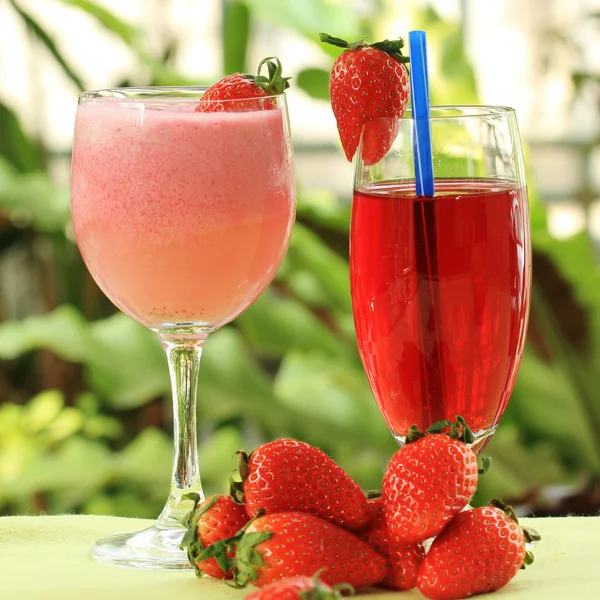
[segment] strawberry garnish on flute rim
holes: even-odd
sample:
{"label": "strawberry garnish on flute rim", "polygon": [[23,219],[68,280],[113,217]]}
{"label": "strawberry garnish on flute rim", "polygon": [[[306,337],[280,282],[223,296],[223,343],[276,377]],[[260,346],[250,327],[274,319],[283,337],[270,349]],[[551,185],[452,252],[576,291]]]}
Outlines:
{"label": "strawberry garnish on flute rim", "polygon": [[390,148],[397,134],[397,119],[403,116],[409,97],[409,74],[406,64],[410,60],[401,53],[405,42],[401,38],[368,44],[363,40],[351,43],[321,32],[320,41],[346,49],[336,60],[332,68],[330,80],[330,98],[343,149],[348,160],[352,161],[357,149],[363,129],[362,158],[366,166],[380,161]]}

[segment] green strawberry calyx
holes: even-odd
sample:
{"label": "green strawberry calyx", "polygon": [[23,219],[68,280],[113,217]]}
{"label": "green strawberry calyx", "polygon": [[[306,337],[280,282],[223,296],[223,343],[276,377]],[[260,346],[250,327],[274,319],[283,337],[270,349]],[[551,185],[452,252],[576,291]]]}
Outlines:
{"label": "green strawberry calyx", "polygon": [[249,473],[249,457],[247,453],[243,451],[237,451],[237,468],[232,473],[229,478],[230,494],[233,501],[239,504],[244,504],[245,499],[244,490],[244,485]]}
{"label": "green strawberry calyx", "polygon": [[369,499],[376,499],[381,497],[383,492],[379,489],[372,489],[365,492],[365,496]]}
{"label": "green strawberry calyx", "polygon": [[349,43],[345,40],[331,36],[326,33],[319,33],[320,41],[338,47],[350,50],[355,50],[367,47],[375,48],[385,52],[400,62],[406,64],[410,62],[409,57],[402,55],[402,49],[404,46],[404,41],[401,37],[396,40],[390,40],[386,39],[382,41],[371,44],[367,44],[364,39]]}
{"label": "green strawberry calyx", "polygon": [[[444,420],[440,420],[434,423],[424,432],[415,424],[410,427],[406,437],[405,444],[413,443],[428,435],[437,434],[444,434],[449,437],[465,443],[470,446],[476,441],[473,433],[463,416],[457,415],[455,422]],[[479,476],[488,472],[492,461],[491,457],[482,457],[482,466],[478,471]]]}
{"label": "green strawberry calyx", "polygon": [[[257,548],[258,545],[271,539],[274,534],[266,529],[262,531],[246,531],[250,525],[266,513],[261,509],[243,528],[230,538],[216,542],[202,551],[197,558],[199,562],[213,557],[224,572],[233,571],[233,580],[226,583],[231,587],[238,589],[244,589],[250,583],[258,579],[257,568],[264,566],[264,558]],[[313,589],[303,591],[299,596],[304,600],[337,600],[341,597],[339,593],[354,594],[354,588],[348,584],[339,584],[331,590],[323,586],[319,578],[322,568],[313,575]],[[231,554],[235,548],[235,557]]]}
{"label": "green strawberry calyx", "polygon": [[444,434],[450,437],[458,440],[470,445],[474,443],[475,438],[473,433],[463,417],[457,415],[455,422],[444,420],[440,420],[434,423],[424,432],[415,425],[411,426],[406,437],[406,444],[414,442],[428,435],[435,434]]}
{"label": "green strawberry calyx", "polygon": [[[254,548],[259,544],[270,539],[273,535],[270,531],[246,532],[247,528],[257,519],[266,514],[261,510],[232,537],[217,541],[206,548],[196,557],[197,562],[213,558],[224,572],[228,572],[233,568],[233,581],[227,585],[239,589],[245,588],[251,582],[257,579],[256,567],[264,565],[262,555]],[[234,549],[236,556],[231,556]]]}
{"label": "green strawberry calyx", "polygon": [[[507,517],[515,523],[519,524],[517,516],[512,506],[508,505],[500,499],[495,498],[490,501],[489,505],[503,511]],[[538,542],[542,539],[540,534],[535,529],[527,527],[521,527],[526,544],[534,544]],[[534,554],[529,550],[527,550],[521,568],[524,569],[534,562]]]}
{"label": "green strawberry calyx", "polygon": [[325,588],[319,586],[300,592],[299,596],[301,600],[337,600],[341,598],[340,594],[335,591],[332,592]]}
{"label": "green strawberry calyx", "polygon": [[[277,57],[273,56],[264,59],[259,63],[257,75],[247,74],[243,74],[243,77],[251,80],[256,86],[260,88],[268,95],[276,95],[284,92],[289,86],[290,77],[282,77],[282,66],[280,61]],[[260,74],[265,64],[267,67],[268,76]]]}
{"label": "green strawberry calyx", "polygon": [[197,534],[197,523],[200,517],[212,508],[218,500],[218,496],[214,496],[207,502],[201,506],[199,506],[202,501],[201,496],[197,493],[191,493],[183,495],[182,499],[187,500],[192,500],[194,504],[192,509],[181,522],[186,527],[186,531],[180,543],[180,549],[187,551],[187,555],[190,562],[194,567],[197,577],[202,577],[204,573],[197,567],[198,557],[203,551],[204,547]]}
{"label": "green strawberry calyx", "polygon": [[324,587],[319,577],[324,569],[319,569],[313,576],[313,582],[312,587],[299,593],[300,600],[338,600],[342,597],[341,594],[346,595],[354,595],[355,593],[353,586],[344,583],[336,585],[332,588]]}

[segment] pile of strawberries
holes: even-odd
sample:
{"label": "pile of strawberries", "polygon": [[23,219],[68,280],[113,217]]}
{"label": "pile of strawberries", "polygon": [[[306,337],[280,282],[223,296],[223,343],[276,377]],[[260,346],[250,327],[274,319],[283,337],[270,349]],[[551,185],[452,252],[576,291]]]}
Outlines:
{"label": "pile of strawberries", "polygon": [[[334,599],[349,590],[378,586],[404,591],[416,587],[430,599],[454,599],[495,590],[507,584],[522,566],[532,561],[525,542],[540,538],[534,531],[521,529],[511,508],[496,500],[490,506],[472,509],[467,506],[476,489],[479,471],[477,460],[468,443],[471,432],[459,416],[457,423],[441,422],[425,433],[412,428],[406,444],[395,453],[384,474],[381,495],[369,498],[352,478],[321,450],[298,440],[280,439],[261,445],[249,455],[239,452],[238,477],[233,479],[230,495],[217,495],[201,503],[195,498],[195,506],[187,520],[188,530],[182,543],[198,574],[231,580],[230,584],[241,588],[250,583],[261,589],[247,597],[253,600]],[[434,539],[426,552],[424,542]]]}

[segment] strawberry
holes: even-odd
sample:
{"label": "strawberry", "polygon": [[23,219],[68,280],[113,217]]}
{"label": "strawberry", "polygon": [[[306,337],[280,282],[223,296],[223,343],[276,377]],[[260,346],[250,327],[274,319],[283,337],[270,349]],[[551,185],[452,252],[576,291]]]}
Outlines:
{"label": "strawberry", "polygon": [[[266,101],[260,99],[282,93],[289,87],[289,78],[283,78],[281,63],[277,57],[267,57],[260,62],[257,75],[234,73],[223,78],[214,84],[205,91],[196,108],[196,112],[240,112],[261,109]],[[268,76],[261,75],[262,67],[267,64]],[[266,108],[275,108],[275,103],[266,104]]]}
{"label": "strawberry", "polygon": [[369,504],[372,516],[368,528],[361,532],[359,537],[368,543],[374,550],[387,559],[388,567],[388,574],[381,584],[387,587],[400,590],[408,590],[414,588],[416,584],[418,570],[424,555],[424,547],[420,544],[406,544],[390,533],[385,520],[383,497],[369,499]]}
{"label": "strawberry", "polygon": [[[444,421],[434,424],[426,435],[413,426],[408,435],[406,445],[396,452],[385,471],[382,488],[387,523],[391,534],[408,543],[421,542],[436,535],[468,504],[477,487],[478,469],[476,456],[464,440],[472,441],[473,435],[460,416],[455,424]],[[453,429],[448,434],[440,432],[449,426]]]}
{"label": "strawberry", "polygon": [[[310,576],[322,569],[320,579],[330,586],[346,583],[355,588],[377,584],[385,578],[387,570],[386,560],[351,532],[311,514],[299,512],[285,512],[259,516],[250,522],[243,532],[233,538],[214,544],[201,553],[198,559],[216,558],[218,562],[233,566],[234,582],[239,588],[251,583],[259,588],[289,577]],[[234,560],[227,557],[234,547],[236,552]]]}
{"label": "strawberry", "polygon": [[409,76],[406,64],[410,60],[402,55],[403,39],[387,40],[369,45],[362,40],[352,43],[321,33],[319,38],[324,42],[346,49],[335,61],[332,68],[329,87],[332,107],[341,141],[347,159],[351,162],[356,150],[364,127],[362,150],[362,158],[365,165],[375,164],[388,152],[396,136],[397,130],[397,119],[403,116],[409,97]]}
{"label": "strawberry", "polygon": [[198,555],[207,547],[220,540],[232,537],[246,525],[249,519],[244,506],[235,503],[230,496],[218,495],[212,497],[201,503],[199,494],[189,494],[188,497],[194,499],[194,507],[186,519],[187,531],[181,543],[181,548],[187,548],[189,560],[195,568],[198,576],[205,574],[215,578],[231,578],[232,574],[228,567],[225,563],[218,564],[213,558],[205,561],[198,560]]}
{"label": "strawberry", "polygon": [[256,516],[261,509],[267,514],[294,511],[310,513],[350,530],[358,530],[367,524],[369,514],[366,497],[357,483],[327,455],[319,449],[304,442],[283,438],[261,445],[248,456],[240,452],[238,469],[242,482],[232,484],[232,493],[237,501],[243,501],[250,517]]}
{"label": "strawberry", "polygon": [[500,501],[494,499],[491,506],[472,509],[458,514],[434,541],[421,566],[417,582],[418,589],[427,597],[433,600],[450,600],[493,591],[503,587],[516,575],[517,571],[533,561],[533,555],[526,550],[525,543],[541,537],[534,530],[521,530],[513,510]]}
{"label": "strawberry", "polygon": [[311,577],[301,576],[299,577],[291,577],[276,581],[252,593],[246,597],[246,600],[335,600],[342,599],[338,591],[320,582],[317,576]]}

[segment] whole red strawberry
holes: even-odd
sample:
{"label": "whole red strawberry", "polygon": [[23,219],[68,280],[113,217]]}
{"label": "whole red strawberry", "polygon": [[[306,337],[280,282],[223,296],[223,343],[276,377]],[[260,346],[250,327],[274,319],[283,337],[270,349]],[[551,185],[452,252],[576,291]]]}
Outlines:
{"label": "whole red strawberry", "polygon": [[[228,540],[214,544],[197,557],[201,560],[213,557],[222,562],[227,561],[233,568],[235,584],[242,587],[250,583],[262,587],[289,577],[310,576],[321,569],[320,579],[330,586],[346,583],[355,588],[377,584],[385,578],[387,570],[386,561],[366,543],[350,532],[311,514],[298,512],[284,512],[261,516],[250,522],[243,533]],[[234,560],[227,559],[227,554],[234,547],[236,552]]]}
{"label": "whole red strawberry", "polygon": [[409,76],[406,64],[410,59],[402,55],[403,39],[387,40],[369,45],[362,41],[352,43],[320,33],[321,41],[346,49],[336,60],[332,68],[329,87],[331,103],[342,145],[347,159],[351,161],[357,149],[364,126],[362,150],[362,159],[367,166],[380,161],[390,148],[395,138],[397,130],[397,119],[403,116],[409,97]]}
{"label": "whole red strawberry", "polygon": [[304,442],[285,438],[267,443],[256,448],[248,457],[243,453],[239,453],[239,470],[242,481],[241,485],[233,484],[232,492],[238,501],[244,501],[248,513],[252,518],[261,510],[268,514],[282,512],[298,511],[310,513],[353,531],[361,529],[368,522],[369,514],[366,496],[358,484],[339,466],[321,450]]}
{"label": "whole red strawberry", "polygon": [[385,472],[382,487],[386,519],[390,532],[399,539],[409,543],[421,542],[438,534],[470,501],[477,487],[478,469],[476,456],[463,439],[472,439],[472,434],[460,416],[456,423],[442,422],[436,423],[429,431],[437,431],[447,426],[453,427],[449,433],[432,433],[424,434],[412,427],[408,437],[408,443],[394,454]]}
{"label": "whole red strawberry", "polygon": [[379,497],[368,500],[371,511],[371,518],[368,528],[360,533],[360,537],[381,555],[387,559],[388,567],[387,575],[382,584],[387,587],[400,590],[409,590],[416,586],[418,570],[424,555],[424,549],[422,544],[406,544],[390,533],[385,520],[383,498]]}
{"label": "whole red strawberry", "polygon": [[291,577],[277,581],[262,588],[247,596],[245,600],[337,600],[341,599],[341,595],[335,590],[319,581],[318,577],[311,577],[301,576],[299,577]]}
{"label": "whole red strawberry", "polygon": [[[249,519],[244,506],[235,503],[230,496],[217,495],[200,503],[198,494],[188,495],[194,499],[195,504],[187,519],[187,531],[181,543],[181,548],[187,548],[189,560],[194,566],[199,577],[205,574],[215,578],[232,578],[232,573],[228,565],[224,562],[219,563],[213,558],[206,560],[199,560],[198,555],[207,547],[221,540],[232,537],[246,525]],[[229,554],[230,559],[234,554],[233,549]]]}
{"label": "whole red strawberry", "polygon": [[[275,108],[275,103],[266,103],[261,99],[281,93],[289,87],[289,78],[282,77],[282,68],[278,57],[269,57],[260,62],[257,75],[235,73],[227,76],[218,81],[205,91],[196,108],[196,112],[241,112],[263,108]],[[261,75],[263,65],[267,66],[268,76]]]}
{"label": "whole red strawberry", "polygon": [[511,508],[498,501],[492,501],[494,505],[465,511],[456,516],[434,541],[421,566],[417,582],[418,589],[427,597],[433,600],[451,600],[494,591],[506,585],[516,574],[521,567],[533,562],[533,556],[526,551],[525,542],[534,539],[541,539],[535,531],[521,529]]}

